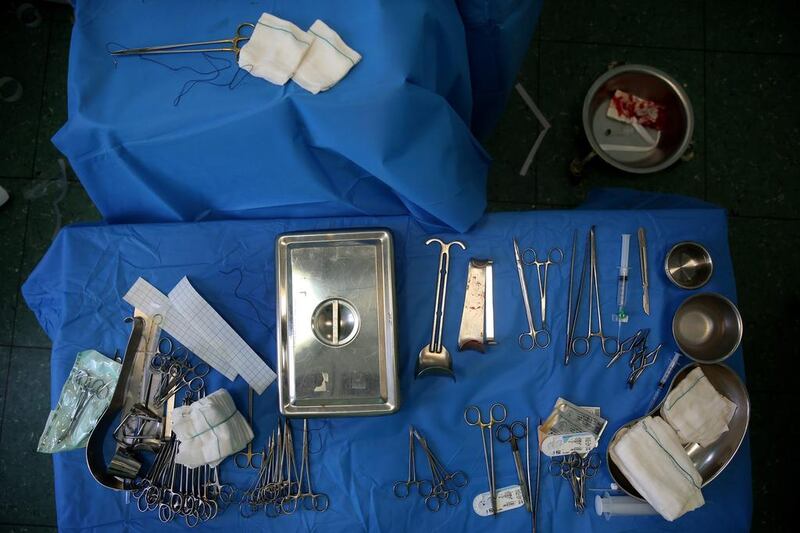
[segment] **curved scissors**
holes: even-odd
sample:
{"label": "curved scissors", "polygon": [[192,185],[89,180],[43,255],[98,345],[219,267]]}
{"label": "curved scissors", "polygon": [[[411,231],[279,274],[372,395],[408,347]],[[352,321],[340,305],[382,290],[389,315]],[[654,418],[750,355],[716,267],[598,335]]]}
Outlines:
{"label": "curved scissors", "polygon": [[[126,49],[112,51],[111,54],[120,56],[127,55],[165,54],[182,53],[232,52],[238,57],[241,48],[240,43],[248,41],[251,35],[244,35],[243,29],[247,28],[254,29],[256,24],[250,23],[243,23],[238,26],[234,35],[232,38],[185,43]],[[223,45],[227,44],[230,46],[226,46],[207,48],[198,48],[216,44]]]}

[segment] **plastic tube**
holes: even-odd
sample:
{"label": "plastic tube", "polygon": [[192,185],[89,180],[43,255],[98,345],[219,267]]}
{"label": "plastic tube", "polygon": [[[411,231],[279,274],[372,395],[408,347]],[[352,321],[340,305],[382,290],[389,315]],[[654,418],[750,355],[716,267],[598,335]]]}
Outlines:
{"label": "plastic tube", "polygon": [[603,516],[608,520],[613,516],[633,516],[658,515],[657,511],[647,503],[627,495],[613,496],[606,492],[602,496],[598,494],[595,498],[595,510],[598,516]]}

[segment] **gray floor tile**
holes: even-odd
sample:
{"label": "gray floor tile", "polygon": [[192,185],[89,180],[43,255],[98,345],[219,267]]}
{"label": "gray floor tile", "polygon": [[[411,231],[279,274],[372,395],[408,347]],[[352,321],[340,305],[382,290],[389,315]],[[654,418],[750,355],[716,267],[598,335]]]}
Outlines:
{"label": "gray floor tile", "polygon": [[718,53],[707,55],[707,121],[708,199],[721,204],[738,214],[756,216],[800,218],[800,187],[800,110],[795,97],[800,93],[800,57]]}
{"label": "gray floor tile", "polygon": [[[539,122],[525,103],[517,91],[513,89],[505,111],[498,124],[484,145],[492,158],[488,181],[488,201],[513,202],[535,202],[535,165],[531,165],[527,175],[521,177],[520,170],[540,130]],[[518,81],[535,102],[538,98],[538,44],[534,42],[520,70]]]}
{"label": "gray floor tile", "polygon": [[706,0],[706,47],[715,50],[800,53],[800,33],[797,28],[800,23],[800,4],[795,0],[768,0],[764,2],[755,2],[747,0]]}
{"label": "gray floor tile", "polygon": [[[786,514],[791,507],[790,494],[776,480],[785,478],[786,472],[792,469],[789,457],[782,442],[796,442],[799,435],[796,427],[785,422],[792,419],[794,399],[791,394],[778,392],[751,392],[751,419],[749,429],[751,448],[754,508],[752,532],[766,532],[789,531]],[[776,440],[776,428],[780,428],[781,438]]]}
{"label": "gray floor tile", "polygon": [[17,289],[19,282],[27,218],[27,203],[24,198],[24,192],[30,184],[30,180],[22,179],[0,179],[0,184],[9,192],[11,199],[0,208],[0,250],[2,250],[2,261],[0,261],[0,344],[12,344],[14,318],[17,301]]}
{"label": "gray floor tile", "polygon": [[535,205],[530,203],[512,202],[495,202],[492,201],[488,202],[487,211],[490,212],[517,211],[525,211],[535,209]]}
{"label": "gray floor tile", "polygon": [[57,527],[36,526],[9,524],[0,524],[0,533],[48,533],[57,531]]}
{"label": "gray floor tile", "polygon": [[6,391],[8,379],[8,370],[10,362],[10,356],[11,348],[6,346],[0,346],[0,438],[2,434],[2,415],[6,399]]}
{"label": "gray floor tile", "polygon": [[56,525],[55,511],[52,460],[49,455],[36,453],[36,446],[48,414],[50,405],[50,355],[48,350],[20,348],[12,348],[7,392],[0,443],[0,479],[13,481],[16,490],[6,490],[0,500],[0,523],[47,525]]}
{"label": "gray floor tile", "polygon": [[[47,185],[43,196],[31,201],[28,228],[23,261],[22,274],[23,283],[49,247],[58,226],[58,215],[53,202],[60,197],[62,189],[57,181],[37,181],[32,183]],[[101,217],[79,183],[69,183],[64,199],[57,204],[61,215],[60,227],[74,222],[99,220]],[[18,299],[14,331],[14,344],[18,346],[50,346],[50,341],[40,326],[20,295]]]}
{"label": "gray floor tile", "polygon": [[[55,148],[50,139],[67,120],[67,78],[69,49],[72,26],[71,8],[64,6],[50,6],[51,16],[50,41],[46,69],[38,134],[34,173],[34,177],[51,178],[60,174],[60,169],[57,160],[65,157]],[[69,179],[75,179],[74,171],[67,165]]]}
{"label": "gray floor tile", "polygon": [[787,363],[795,366],[800,354],[800,349],[794,342],[786,343],[786,334],[800,331],[800,319],[797,310],[800,306],[800,286],[796,281],[796,274],[800,269],[800,258],[797,253],[787,255],[786,250],[800,250],[800,221],[781,221],[734,217],[729,220],[730,244],[737,283],[739,306],[744,323],[743,345],[749,390],[766,393],[790,389],[795,386],[792,372],[785,372]]}
{"label": "gray floor tile", "polygon": [[[537,156],[537,202],[560,205],[576,205],[582,201],[589,188],[603,186],[629,187],[646,190],[684,194],[702,198],[705,190],[704,100],[703,79],[703,53],[694,51],[654,50],[650,49],[568,43],[560,43],[541,41],[541,53],[540,106],[545,114],[553,117],[552,125]],[[691,101],[697,121],[694,133],[695,158],[688,162],[679,162],[669,169],[652,175],[628,175],[605,164],[597,158],[586,167],[584,180],[573,186],[568,170],[573,157],[586,155],[588,151],[582,126],[581,114],[584,97],[591,84],[613,62],[648,64],[666,72],[683,85]]]}
{"label": "gray floor tile", "polygon": [[10,98],[21,87],[21,96],[15,101],[11,102],[0,100],[0,122],[3,126],[0,130],[0,176],[30,177],[32,173],[43,84],[43,67],[46,56],[49,27],[49,20],[45,13],[33,8],[42,18],[34,27],[27,27],[25,23],[33,25],[36,18],[33,11],[22,11],[23,20],[18,19],[16,5],[4,2],[0,9],[0,51],[0,78],[7,77],[17,81],[5,83],[0,90],[0,98]]}
{"label": "gray floor tile", "polygon": [[675,0],[668,2],[657,0],[558,0],[544,2],[541,20],[541,40],[562,40],[597,43],[703,49],[703,3],[696,0]]}

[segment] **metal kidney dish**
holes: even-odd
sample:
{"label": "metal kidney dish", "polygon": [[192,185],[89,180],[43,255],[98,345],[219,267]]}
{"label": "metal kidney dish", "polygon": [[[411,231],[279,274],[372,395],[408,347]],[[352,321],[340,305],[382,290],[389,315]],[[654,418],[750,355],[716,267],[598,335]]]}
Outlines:
{"label": "metal kidney dish", "polygon": [[[704,487],[718,476],[727,466],[739,450],[746,434],[750,418],[750,406],[749,395],[743,382],[731,368],[722,364],[701,365],[693,363],[680,370],[675,376],[669,388],[670,391],[696,367],[700,366],[710,382],[718,392],[736,404],[737,408],[730,422],[728,431],[724,433],[713,443],[705,448],[696,443],[685,444],[684,448],[694,464],[703,480],[701,486]],[[639,493],[624,476],[608,453],[606,458],[609,471],[613,480],[624,492],[635,498],[642,499]],[[624,425],[612,436],[609,447],[616,441],[621,430],[632,426],[642,419],[638,418]],[[657,416],[666,398],[666,394],[663,400],[647,416]]]}
{"label": "metal kidney dish", "polygon": [[279,237],[276,244],[278,381],[281,413],[287,416],[351,416],[389,414],[399,409],[395,327],[394,261],[392,236],[386,229],[287,234]]}

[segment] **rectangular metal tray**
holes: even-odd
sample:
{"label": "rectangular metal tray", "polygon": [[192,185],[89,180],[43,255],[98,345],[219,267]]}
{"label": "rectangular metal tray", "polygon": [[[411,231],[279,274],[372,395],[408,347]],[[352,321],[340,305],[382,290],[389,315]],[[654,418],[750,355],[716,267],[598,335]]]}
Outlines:
{"label": "rectangular metal tray", "polygon": [[277,337],[279,399],[281,413],[287,416],[314,417],[376,415],[394,413],[399,407],[396,349],[393,240],[388,230],[353,230],[280,235],[276,241]]}

